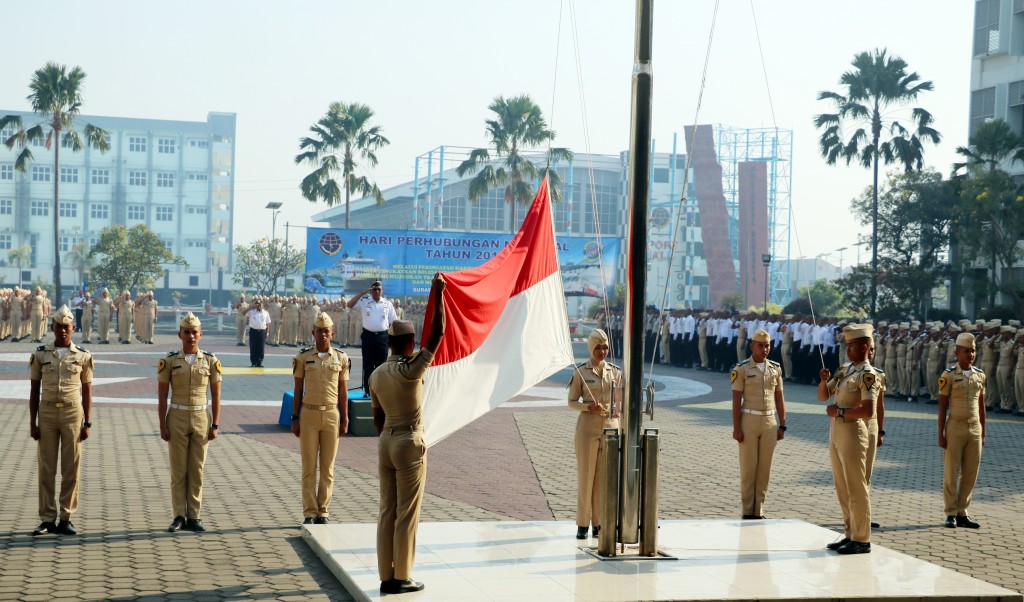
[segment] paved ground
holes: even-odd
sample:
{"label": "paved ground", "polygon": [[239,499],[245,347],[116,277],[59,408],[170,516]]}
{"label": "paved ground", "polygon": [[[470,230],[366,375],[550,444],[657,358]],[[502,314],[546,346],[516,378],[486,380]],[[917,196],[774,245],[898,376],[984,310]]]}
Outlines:
{"label": "paved ground", "polygon": [[[346,595],[301,540],[297,526],[301,518],[297,440],[277,423],[280,394],[292,385],[288,370],[294,349],[269,349],[265,371],[250,370],[247,352],[227,336],[208,332],[202,347],[218,354],[226,369],[221,438],[211,443],[206,469],[204,517],[210,533],[165,534],[170,517],[166,451],[157,434],[155,366],[158,357],[176,346],[171,334],[158,334],[156,345],[91,345],[97,359],[93,437],[84,445],[82,502],[74,520],[82,533],[77,537],[29,536],[37,517],[35,446],[27,434],[27,357],[34,344],[0,342],[0,554],[0,600],[98,599],[297,600],[347,599]],[[880,450],[873,493],[874,518],[883,525],[874,538],[878,543],[1018,591],[1024,590],[1020,561],[1024,556],[1024,529],[1019,518],[1024,502],[1024,419],[992,417],[972,513],[984,525],[980,531],[942,529],[941,453],[936,444],[935,405],[889,402],[887,414],[887,444]],[[423,520],[572,519],[575,505],[575,465],[571,442],[575,415],[556,406],[498,409],[431,449]],[[738,513],[736,449],[730,437],[727,375],[659,367],[658,374],[689,378],[712,385],[712,393],[688,400],[661,399],[653,424],[663,429],[660,507],[664,518],[734,518]],[[798,518],[834,529],[840,516],[827,459],[827,423],[810,387],[792,386],[787,391],[790,430],[778,449],[767,511],[772,518]],[[346,437],[340,445],[332,513],[335,521],[374,522],[377,506],[375,439]],[[565,374],[549,380],[552,398],[564,395]],[[360,352],[352,349],[357,378]]]}

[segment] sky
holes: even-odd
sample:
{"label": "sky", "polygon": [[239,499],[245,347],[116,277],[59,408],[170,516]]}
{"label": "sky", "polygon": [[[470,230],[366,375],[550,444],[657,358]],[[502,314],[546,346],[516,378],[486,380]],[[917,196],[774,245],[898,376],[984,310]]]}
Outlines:
{"label": "sky", "polygon": [[[0,110],[25,110],[31,73],[49,61],[81,66],[86,72],[83,114],[202,121],[210,111],[238,113],[234,241],[240,244],[271,233],[270,200],[284,203],[276,234],[283,237],[282,223],[310,225],[310,217],[328,207],[302,199],[297,184],[309,169],[294,165],[299,140],[334,100],[371,105],[391,144],[379,152],[379,165],[368,174],[383,188],[412,180],[415,157],[439,146],[484,147],[487,106],[494,97],[527,93],[543,108],[559,144],[580,152],[616,154],[628,148],[635,3],[624,0],[448,0],[429,2],[406,0],[274,2],[267,0],[180,0],[174,3],[103,0],[91,1],[12,2],[4,12],[6,45],[0,68]],[[857,260],[856,236],[867,232],[849,210],[850,200],[871,184],[871,171],[858,166],[828,166],[819,156],[813,116],[831,109],[816,97],[821,90],[843,91],[837,82],[857,52],[885,47],[936,88],[914,103],[931,111],[944,141],[926,149],[926,164],[947,175],[967,137],[973,1],[965,0],[862,0],[852,3],[811,0],[720,0],[712,34],[714,0],[656,0],[654,7],[654,135],[657,151],[670,151],[673,134],[696,121],[742,128],[778,127],[793,130],[791,257],[820,255],[836,264],[842,246],[846,266]],[[702,97],[700,91],[710,35],[711,45]]]}

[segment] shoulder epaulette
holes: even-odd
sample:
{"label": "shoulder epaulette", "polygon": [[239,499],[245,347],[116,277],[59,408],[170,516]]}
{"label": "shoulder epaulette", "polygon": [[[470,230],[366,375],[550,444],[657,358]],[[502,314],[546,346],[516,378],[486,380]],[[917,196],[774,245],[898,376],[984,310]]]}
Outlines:
{"label": "shoulder epaulette", "polygon": [[875,367],[874,366],[874,370],[880,374],[885,375],[885,373],[882,369]]}
{"label": "shoulder epaulette", "polygon": [[944,372],[954,372],[955,368],[955,364],[947,368]]}
{"label": "shoulder epaulette", "polygon": [[37,351],[42,351],[46,350],[47,345],[41,345],[37,347]]}
{"label": "shoulder epaulette", "polygon": [[748,358],[736,364],[737,367],[740,366],[747,364],[750,361],[749,358]]}
{"label": "shoulder epaulette", "polygon": [[79,352],[89,353],[87,349],[83,347],[79,346],[76,345],[77,350],[81,351]]}
{"label": "shoulder epaulette", "polygon": [[301,348],[299,353],[303,353],[307,352],[314,347],[308,346],[307,347]]}
{"label": "shoulder epaulette", "polygon": [[167,357],[171,357],[175,356],[179,354],[179,351],[171,351],[167,353]]}
{"label": "shoulder epaulette", "polygon": [[777,367],[779,367],[780,364],[779,363],[769,359],[766,361],[771,365]]}
{"label": "shoulder epaulette", "polygon": [[976,366],[972,366],[973,370],[976,372],[984,374],[984,370]]}
{"label": "shoulder epaulette", "polygon": [[575,368],[581,368],[585,366],[587,362],[585,361],[586,362],[582,362],[575,365]]}
{"label": "shoulder epaulette", "polygon": [[621,370],[621,367],[617,365],[610,362],[606,362],[607,364],[608,365],[618,370]]}
{"label": "shoulder epaulette", "polygon": [[215,358],[215,355],[213,353],[200,349],[199,348],[198,352],[201,353],[206,356],[210,357]]}

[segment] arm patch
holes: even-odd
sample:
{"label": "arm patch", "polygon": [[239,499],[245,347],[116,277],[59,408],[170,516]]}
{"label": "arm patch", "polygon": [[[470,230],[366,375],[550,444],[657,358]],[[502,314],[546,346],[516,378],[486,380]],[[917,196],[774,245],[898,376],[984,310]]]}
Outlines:
{"label": "arm patch", "polygon": [[870,372],[865,372],[863,375],[863,381],[866,387],[870,389],[874,386],[876,379],[875,373]]}
{"label": "arm patch", "polygon": [[736,369],[731,370],[730,379],[730,383],[734,383],[738,376],[738,373]]}

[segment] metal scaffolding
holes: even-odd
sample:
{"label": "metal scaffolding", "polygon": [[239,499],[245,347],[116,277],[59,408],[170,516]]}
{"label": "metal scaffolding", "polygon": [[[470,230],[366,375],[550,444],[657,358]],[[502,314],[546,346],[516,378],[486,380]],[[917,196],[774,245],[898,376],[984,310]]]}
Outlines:
{"label": "metal scaffolding", "polygon": [[722,125],[714,126],[716,151],[722,168],[723,188],[730,223],[729,231],[733,260],[738,265],[738,164],[744,162],[763,161],[767,163],[768,221],[768,237],[770,251],[773,259],[769,268],[770,302],[784,306],[791,300],[789,265],[790,250],[792,156],[793,130],[771,128],[734,128]]}

